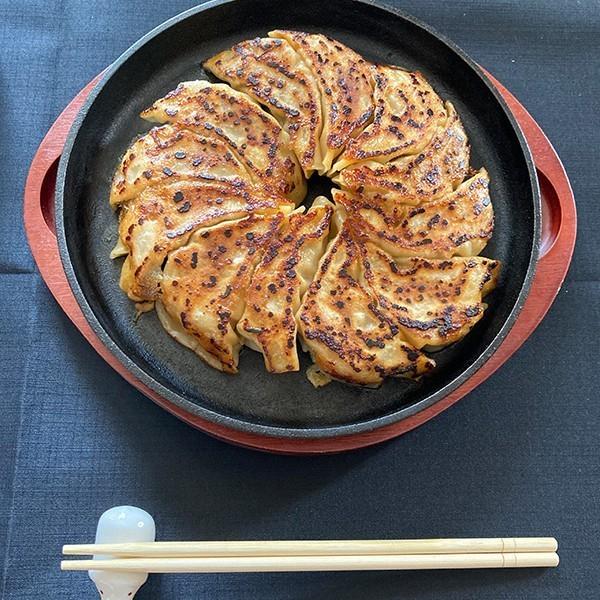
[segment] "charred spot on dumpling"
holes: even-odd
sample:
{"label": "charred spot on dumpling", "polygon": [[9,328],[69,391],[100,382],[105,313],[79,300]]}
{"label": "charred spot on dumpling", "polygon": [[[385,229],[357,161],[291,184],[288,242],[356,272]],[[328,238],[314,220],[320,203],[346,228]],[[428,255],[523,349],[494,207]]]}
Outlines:
{"label": "charred spot on dumpling", "polygon": [[245,94],[238,92],[223,84],[214,84],[204,81],[187,81],[178,85],[176,94],[169,93],[140,114],[143,118],[154,122],[175,124],[204,136],[217,137],[227,143],[233,152],[248,168],[253,181],[270,187],[274,191],[298,203],[304,198],[306,186],[302,170],[290,145],[289,137],[278,122]]}
{"label": "charred spot on dumpling", "polygon": [[438,199],[414,207],[367,195],[339,190],[333,190],[334,201],[355,224],[361,238],[370,240],[392,254],[403,257],[450,258],[454,256],[470,256],[479,254],[492,236],[494,224],[493,208],[489,196],[489,179],[486,171],[482,169],[452,191]]}
{"label": "charred spot on dumpling", "polygon": [[319,173],[325,173],[331,170],[333,162],[353,136],[359,135],[372,116],[374,110],[372,65],[351,49],[337,41],[321,34],[311,34],[297,31],[278,30],[268,33],[272,37],[284,39],[290,43],[309,67],[319,87],[323,117],[323,128],[320,139],[322,166]]}
{"label": "charred spot on dumpling", "polygon": [[238,323],[238,331],[248,345],[262,352],[267,370],[271,372],[297,371],[300,367],[296,347],[297,324],[294,315],[298,309],[302,298],[315,273],[327,240],[333,208],[329,202],[322,198],[316,201],[306,213],[294,212],[286,218],[281,229],[264,253],[262,260],[257,267],[248,290],[246,311]]}
{"label": "charred spot on dumpling", "polygon": [[222,52],[204,63],[204,67],[220,79],[226,81],[236,89],[244,92],[267,108],[279,121],[290,137],[292,146],[306,175],[310,175],[313,171],[322,169],[320,138],[323,126],[319,88],[314,76],[301,57],[287,41],[279,39],[263,38],[255,38],[235,45],[232,49]]}
{"label": "charred spot on dumpling", "polygon": [[[120,238],[129,254],[123,269],[121,286],[132,299],[150,301],[159,298],[162,275],[161,266],[168,253],[188,243],[191,236],[197,229],[217,224],[223,221],[242,218],[251,214],[272,214],[280,211],[289,212],[294,205],[278,196],[271,196],[250,185],[236,186],[227,183],[205,182],[193,178],[173,182],[169,181],[147,188],[136,198],[125,205],[121,210],[119,228]],[[226,228],[224,235],[228,236]]]}
{"label": "charred spot on dumpling", "polygon": [[445,106],[448,116],[443,125],[439,127],[428,145],[417,155],[401,156],[384,164],[371,160],[357,163],[342,170],[334,179],[342,188],[360,193],[375,200],[415,205],[437,199],[454,190],[464,179],[468,173],[469,151],[468,139],[458,115],[451,104],[447,102]]}
{"label": "charred spot on dumpling", "polygon": [[158,313],[163,325],[171,335],[195,351],[212,366],[229,373],[236,373],[241,342],[236,332],[236,326],[244,311],[247,292],[254,269],[262,254],[281,225],[283,215],[279,213],[271,216],[251,215],[244,219],[232,223],[222,224],[195,233],[188,244],[170,253],[163,274],[163,288],[173,288],[168,294],[163,294],[157,304]]}
{"label": "charred spot on dumpling", "polygon": [[351,229],[346,223],[322,259],[317,276],[309,288],[298,314],[298,327],[303,340],[319,370],[333,378],[350,383],[374,386],[379,385],[385,377],[394,376],[417,377],[430,369],[433,362],[411,345],[380,308],[364,277],[364,268],[362,262],[362,250],[356,242]]}
{"label": "charred spot on dumpling", "polygon": [[217,139],[211,139],[174,125],[155,127],[137,139],[126,153],[113,178],[110,195],[111,206],[116,206],[136,197],[148,187],[159,184],[169,179],[194,178],[203,181],[217,181],[241,184],[250,179],[246,166],[236,158],[227,144]]}
{"label": "charred spot on dumpling", "polygon": [[365,277],[382,311],[399,329],[410,343],[417,348],[430,347],[439,348],[462,339],[482,317],[486,307],[482,299],[495,287],[499,270],[499,263],[482,257],[456,258],[441,260],[418,258],[395,259],[370,242],[364,244],[365,254],[368,259]]}
{"label": "charred spot on dumpling", "polygon": [[[418,154],[429,144],[437,130],[446,122],[447,115],[443,102],[431,87],[421,73],[406,71],[397,67],[376,64],[373,68],[375,114],[372,122],[357,136],[349,141],[347,147],[334,166],[334,171],[339,171],[357,162],[368,160],[373,160],[384,164],[399,156]],[[435,175],[433,171],[428,175],[432,179]]]}

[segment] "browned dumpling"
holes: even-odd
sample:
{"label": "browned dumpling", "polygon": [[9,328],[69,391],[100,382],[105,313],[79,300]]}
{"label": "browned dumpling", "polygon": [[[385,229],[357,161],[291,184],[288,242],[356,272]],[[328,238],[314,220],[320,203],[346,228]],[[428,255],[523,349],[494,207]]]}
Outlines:
{"label": "browned dumpling", "polygon": [[[281,373],[299,370],[297,335],[314,362],[306,374],[315,387],[336,380],[356,385],[379,386],[386,377],[418,378],[436,366],[426,354],[460,340],[480,321],[487,306],[483,299],[498,283],[499,261],[477,257],[491,237],[495,221],[486,169],[470,170],[468,137],[452,104],[440,98],[421,73],[371,63],[341,43],[318,33],[276,30],[267,37],[243,41],[204,62],[205,68],[227,83],[185,81],[140,114],[145,119],[160,124],[132,143],[117,168],[110,192],[110,204],[119,210],[119,240],[111,256],[125,256],[120,284],[141,312],[155,306],[161,323],[173,337],[213,367],[228,373],[236,373],[242,344],[262,353],[268,372]],[[306,178],[315,172],[329,176],[341,189],[332,190],[335,205],[320,196],[308,210],[295,208],[306,196]]]}
{"label": "browned dumpling", "polygon": [[261,214],[292,211],[294,205],[277,196],[268,195],[251,185],[236,186],[225,183],[190,180],[177,180],[146,188],[138,197],[124,205],[120,214],[119,234],[120,244],[112,255],[127,254],[122,270],[120,285],[134,301],[153,301],[159,296],[162,277],[161,267],[168,253],[187,243],[195,230],[217,224],[226,220],[240,219],[252,213]]}
{"label": "browned dumpling", "polygon": [[454,256],[473,256],[479,254],[492,236],[494,223],[493,209],[489,194],[489,178],[484,168],[464,182],[454,191],[441,198],[415,207],[340,190],[333,190],[333,196],[344,217],[351,219],[361,236],[374,242],[383,249],[397,256],[419,256],[427,258],[450,258]]}
{"label": "browned dumpling", "polygon": [[265,253],[253,276],[247,294],[246,308],[237,328],[246,345],[263,353],[266,367],[269,372],[278,373],[299,370],[299,363],[296,345],[297,330],[295,316],[307,287],[313,279],[327,240],[333,208],[330,202],[321,197],[314,202],[312,207],[305,213],[297,211],[289,216]]}
{"label": "browned dumpling", "polygon": [[334,170],[339,171],[348,166],[360,161],[371,160],[384,164],[399,156],[418,154],[429,144],[437,130],[445,124],[447,117],[443,102],[420,72],[410,72],[394,66],[378,65],[373,68],[375,111],[373,121],[357,136],[349,141],[344,152],[335,163]]}
{"label": "browned dumpling", "polygon": [[236,44],[233,48],[220,53],[205,62],[203,66],[217,77],[229,83],[235,88],[244,92],[268,108],[283,126],[290,136],[293,148],[307,176],[315,170],[321,171],[323,167],[320,146],[320,138],[323,127],[320,96],[318,85],[309,68],[290,44],[285,39],[257,38]]}
{"label": "browned dumpling", "polygon": [[244,310],[246,292],[255,266],[278,229],[283,218],[282,214],[265,217],[254,215],[236,222],[225,223],[196,232],[189,244],[169,254],[164,270],[161,298],[156,305],[158,315],[165,329],[180,342],[193,350],[210,365],[220,370],[231,373],[236,373],[241,342],[234,329]]}
{"label": "browned dumpling", "polygon": [[305,296],[298,314],[298,327],[304,345],[311,355],[320,372],[332,378],[354,384],[377,386],[388,376],[416,377],[432,369],[435,363],[413,347],[404,337],[398,328],[377,306],[375,297],[364,280],[361,251],[352,236],[350,229],[346,224],[329,248],[321,262],[316,277]]}
{"label": "browned dumpling", "polygon": [[380,311],[398,328],[409,342],[417,348],[439,348],[462,339],[481,318],[487,306],[481,299],[494,289],[499,271],[499,262],[482,257],[454,258],[447,260],[438,260],[419,258],[401,259],[395,260],[372,243],[366,243],[364,247],[367,266],[365,276],[376,297]]}
{"label": "browned dumpling", "polygon": [[375,161],[369,161],[358,163],[343,170],[333,179],[344,188],[358,192],[376,199],[415,205],[441,197],[454,189],[467,176],[469,165],[469,149],[467,137],[459,118],[453,106],[447,101],[446,106],[448,118],[444,126],[438,129],[431,142],[418,155],[402,156],[383,165]]}
{"label": "browned dumpling", "polygon": [[334,161],[352,137],[360,133],[373,114],[372,65],[361,56],[340,42],[321,34],[311,34],[297,31],[277,30],[269,33],[269,36],[287,40],[301,56],[303,60],[310,68],[319,86],[323,116],[323,128],[320,141],[322,161],[321,174],[329,171]]}
{"label": "browned dumpling", "polygon": [[238,184],[250,180],[249,172],[232,151],[228,144],[216,138],[208,138],[174,125],[166,125],[152,129],[133,143],[126,152],[113,178],[110,196],[110,204],[114,207],[139,195],[145,188],[168,180],[184,178],[195,178],[206,181],[226,181]]}
{"label": "browned dumpling", "polygon": [[306,185],[302,170],[290,145],[289,136],[272,116],[266,112],[247,95],[236,91],[224,84],[212,84],[206,81],[186,81],[141,113],[143,118],[153,122],[177,124],[206,137],[216,137],[226,142],[248,168],[255,184],[268,186],[275,192],[297,203],[305,197]]}

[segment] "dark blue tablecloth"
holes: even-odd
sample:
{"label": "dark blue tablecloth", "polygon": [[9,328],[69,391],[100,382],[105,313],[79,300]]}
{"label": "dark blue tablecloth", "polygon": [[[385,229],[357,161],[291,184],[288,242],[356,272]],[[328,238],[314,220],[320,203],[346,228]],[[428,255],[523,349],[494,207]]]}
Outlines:
{"label": "dark blue tablecloth", "polygon": [[420,0],[394,2],[455,40],[517,95],[546,131],[562,157],[574,187],[580,219],[578,248],[565,285],[544,323],[510,362],[465,400],[421,428],[385,445],[345,455],[316,458],[274,457],[231,447],[194,431],[159,409],[127,384],[100,359],[61,312],[37,272],[23,234],[21,201],[24,182],[32,155],[48,127],[73,95],[140,35],[193,3],[185,0],[78,1],[0,0],[0,154],[1,160],[0,285],[0,557],[4,557],[1,589],[3,600],[95,597],[85,574],[58,572],[61,543],[92,540],[97,516],[112,504],[137,503],[155,515],[162,539],[312,538],[554,535],[560,539],[562,563],[556,570],[394,573],[154,576],[138,598],[300,599],[337,597],[349,599],[599,599],[600,480],[599,403],[600,272],[599,263],[600,3],[596,0],[565,2],[500,0],[447,2]]}

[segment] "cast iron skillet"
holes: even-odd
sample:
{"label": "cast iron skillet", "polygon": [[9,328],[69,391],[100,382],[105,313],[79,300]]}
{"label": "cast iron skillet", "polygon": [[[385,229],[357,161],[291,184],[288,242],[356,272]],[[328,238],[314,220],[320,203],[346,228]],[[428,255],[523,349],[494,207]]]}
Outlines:
{"label": "cast iron skillet", "polygon": [[[89,97],[70,132],[60,164],[56,192],[56,224],[61,256],[70,285],[90,325],[119,361],[142,382],[185,411],[233,429],[279,437],[314,438],[354,434],[399,421],[435,403],[471,376],[493,353],[512,326],[528,292],[537,259],[540,216],[538,183],[529,150],[510,111],[476,66],[462,51],[427,27],[400,12],[365,1],[281,0],[218,0],[190,10],[164,23],[132,46],[111,67]],[[436,354],[437,369],[419,383],[391,379],[377,390],[356,388],[337,383],[315,390],[304,376],[309,359],[304,354],[300,373],[272,375],[265,372],[261,355],[247,349],[241,355],[239,376],[225,375],[209,367],[169,337],[151,312],[134,323],[134,307],[117,286],[121,261],[111,261],[108,255],[116,240],[116,216],[108,206],[109,183],[116,163],[133,137],[150,128],[137,114],[181,81],[206,77],[199,63],[221,50],[279,27],[326,33],[346,43],[369,59],[421,70],[441,96],[453,102],[463,120],[472,146],[472,167],[486,166],[491,176],[491,193],[496,215],[496,233],[483,254],[503,261],[501,285],[489,299],[490,306],[484,318],[464,340]],[[320,178],[309,182],[310,198],[332,186]]]}

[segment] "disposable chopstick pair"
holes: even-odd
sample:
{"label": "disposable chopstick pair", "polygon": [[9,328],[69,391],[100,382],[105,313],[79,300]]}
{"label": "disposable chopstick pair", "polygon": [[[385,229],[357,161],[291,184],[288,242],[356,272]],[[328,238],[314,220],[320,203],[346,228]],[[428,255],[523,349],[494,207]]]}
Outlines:
{"label": "disposable chopstick pair", "polygon": [[432,569],[553,567],[558,565],[557,542],[554,538],[476,538],[472,539],[388,540],[292,541],[192,542],[164,542],[109,544],[68,545],[63,547],[63,553],[70,555],[109,555],[114,558],[99,560],[66,560],[61,563],[62,570],[88,570],[93,569],[155,573],[196,572],[346,571],[351,570],[407,570]]}

